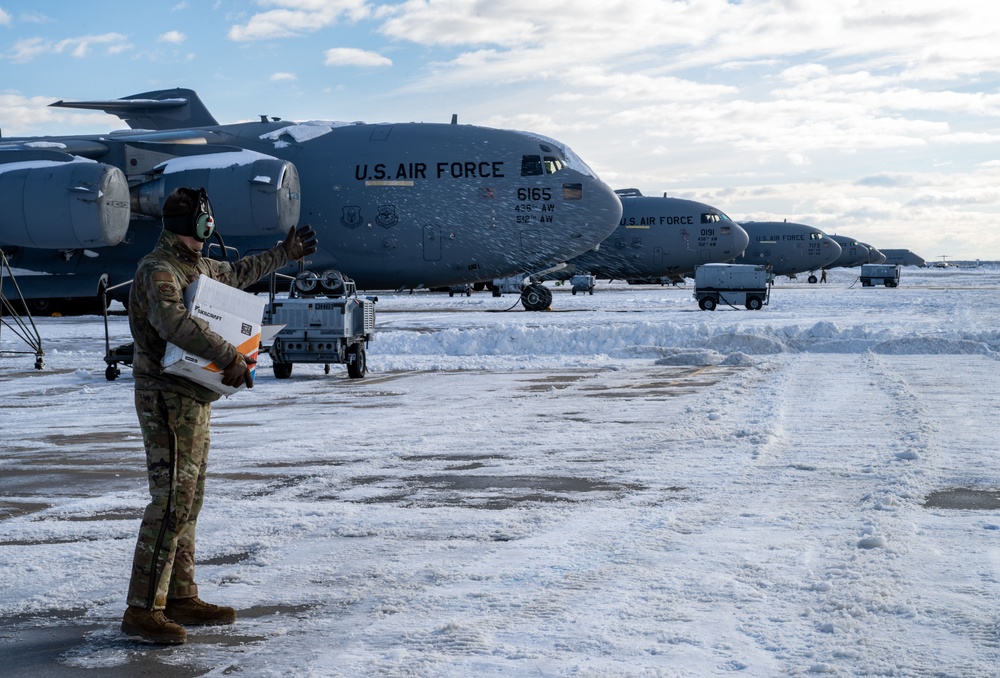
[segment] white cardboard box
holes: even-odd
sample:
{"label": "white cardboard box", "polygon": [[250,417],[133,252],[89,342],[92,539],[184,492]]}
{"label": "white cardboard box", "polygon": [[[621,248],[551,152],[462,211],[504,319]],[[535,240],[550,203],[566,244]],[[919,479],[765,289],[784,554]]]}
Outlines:
{"label": "white cardboard box", "polygon": [[[184,289],[184,301],[192,316],[205,320],[212,330],[234,345],[240,353],[256,359],[260,345],[261,323],[266,300],[214,280],[201,274],[198,279]],[[164,372],[185,377],[227,396],[245,387],[232,388],[222,384],[222,373],[225,367],[185,351],[174,344],[168,342],[163,360]],[[255,374],[255,366],[251,366],[251,373]]]}

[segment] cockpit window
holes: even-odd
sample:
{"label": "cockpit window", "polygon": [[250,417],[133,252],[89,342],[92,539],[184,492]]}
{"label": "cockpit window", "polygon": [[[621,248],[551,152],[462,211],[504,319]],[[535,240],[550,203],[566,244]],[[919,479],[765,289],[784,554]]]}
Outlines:
{"label": "cockpit window", "polygon": [[555,174],[566,166],[561,158],[550,156],[544,156],[544,165],[546,174]]}
{"label": "cockpit window", "polygon": [[814,232],[810,233],[810,239],[815,240],[820,240],[824,237],[822,233],[817,232]]}
{"label": "cockpit window", "polygon": [[710,223],[716,223],[724,221],[732,221],[726,214],[722,213],[702,213],[701,218],[701,223],[705,224]]}
{"label": "cockpit window", "polygon": [[543,174],[542,157],[535,155],[526,155],[522,157],[521,176],[538,176]]}

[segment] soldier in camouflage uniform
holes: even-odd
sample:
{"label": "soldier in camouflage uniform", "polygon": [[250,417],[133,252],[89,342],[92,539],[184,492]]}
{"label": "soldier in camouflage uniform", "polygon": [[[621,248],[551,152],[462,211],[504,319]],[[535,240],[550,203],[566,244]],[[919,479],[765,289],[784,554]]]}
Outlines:
{"label": "soldier in camouflage uniform", "polygon": [[201,602],[194,576],[196,520],[202,505],[208,454],[211,404],[220,394],[183,377],[163,373],[161,363],[168,341],[224,367],[223,384],[253,387],[247,360],[233,345],[212,331],[204,321],[191,315],[183,303],[183,290],[201,274],[241,289],[291,262],[317,251],[316,236],[310,227],[292,228],[283,243],[266,252],[231,263],[202,258],[201,247],[215,229],[205,191],[182,188],[170,193],[163,206],[163,230],[155,249],[139,262],[129,297],[129,316],[134,345],[135,404],[146,452],[149,490],[152,498],[144,513],[136,546],[122,631],[156,642],[178,644],[187,640],[183,625],[234,623],[235,609]]}

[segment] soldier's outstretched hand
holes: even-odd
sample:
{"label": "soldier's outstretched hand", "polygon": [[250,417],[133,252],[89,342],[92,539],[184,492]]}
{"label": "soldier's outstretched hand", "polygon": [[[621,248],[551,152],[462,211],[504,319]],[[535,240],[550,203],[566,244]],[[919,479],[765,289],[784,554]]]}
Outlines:
{"label": "soldier's outstretched hand", "polygon": [[318,248],[318,241],[315,232],[310,225],[306,224],[297,229],[293,226],[289,231],[282,245],[282,246],[288,257],[289,261],[294,261],[315,253]]}

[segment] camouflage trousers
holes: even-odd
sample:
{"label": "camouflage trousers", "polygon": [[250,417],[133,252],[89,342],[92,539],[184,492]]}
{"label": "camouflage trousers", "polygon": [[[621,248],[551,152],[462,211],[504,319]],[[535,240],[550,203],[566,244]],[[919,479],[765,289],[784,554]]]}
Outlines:
{"label": "camouflage trousers", "polygon": [[198,589],[194,579],[194,563],[196,523],[203,501],[209,444],[210,404],[173,393],[153,390],[135,390],[135,405],[145,446],[149,489],[151,500],[144,512],[135,549],[127,601],[128,605],[151,609],[163,609],[168,599],[196,596]]}

